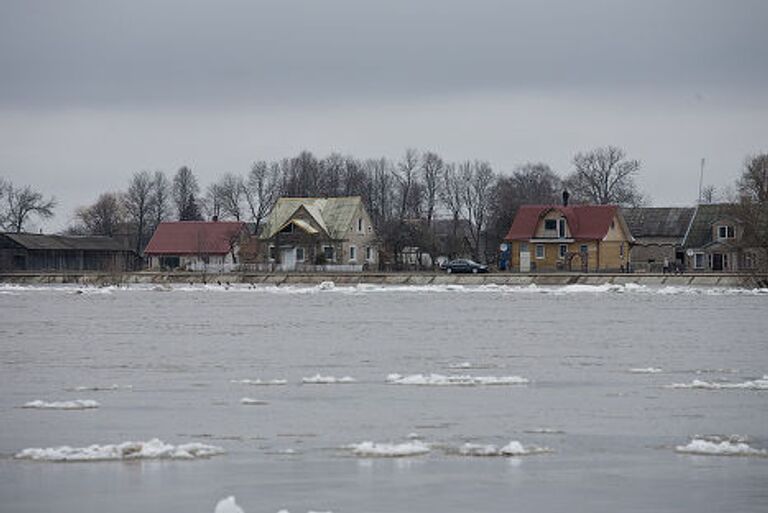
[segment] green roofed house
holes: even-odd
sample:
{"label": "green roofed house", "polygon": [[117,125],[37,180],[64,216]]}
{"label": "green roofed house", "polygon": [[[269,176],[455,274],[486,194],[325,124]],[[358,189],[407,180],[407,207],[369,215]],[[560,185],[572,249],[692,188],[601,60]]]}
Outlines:
{"label": "green roofed house", "polygon": [[284,197],[278,200],[258,235],[257,266],[282,271],[307,270],[335,270],[358,271],[376,267],[378,263],[377,237],[370,218],[359,196],[347,197],[307,198]]}

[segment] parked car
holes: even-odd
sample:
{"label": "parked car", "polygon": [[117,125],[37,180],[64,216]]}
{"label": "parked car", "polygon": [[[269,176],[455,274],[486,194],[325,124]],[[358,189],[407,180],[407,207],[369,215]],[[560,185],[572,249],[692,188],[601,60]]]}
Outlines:
{"label": "parked car", "polygon": [[488,273],[488,266],[466,259],[458,259],[446,263],[443,267],[447,273]]}

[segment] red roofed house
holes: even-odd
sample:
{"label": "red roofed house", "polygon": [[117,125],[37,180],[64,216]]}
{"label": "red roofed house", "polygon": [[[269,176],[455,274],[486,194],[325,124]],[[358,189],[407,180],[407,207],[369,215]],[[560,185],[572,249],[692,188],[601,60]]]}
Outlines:
{"label": "red roofed house", "polygon": [[583,272],[628,270],[630,246],[634,240],[617,205],[581,205],[569,206],[547,205],[524,205],[519,208],[505,240],[510,244],[510,268],[522,272],[555,271],[574,271]]}
{"label": "red roofed house", "polygon": [[160,222],[144,252],[145,256],[148,260],[150,269],[175,269],[229,271],[239,262],[239,249],[241,240],[247,233],[245,222],[201,221]]}

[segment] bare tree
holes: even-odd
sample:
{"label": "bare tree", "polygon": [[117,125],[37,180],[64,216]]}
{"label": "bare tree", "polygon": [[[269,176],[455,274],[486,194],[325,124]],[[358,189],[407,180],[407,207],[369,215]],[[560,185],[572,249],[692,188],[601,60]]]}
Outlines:
{"label": "bare tree", "polygon": [[423,177],[426,206],[426,216],[427,226],[431,225],[438,199],[442,176],[445,166],[443,161],[436,153],[428,152],[423,155],[421,166]]}
{"label": "bare tree", "polygon": [[574,171],[566,178],[566,186],[578,201],[597,204],[617,204],[625,206],[636,206],[642,204],[643,198],[635,182],[635,177],[640,167],[640,162],[636,160],[628,160],[623,149],[613,146],[608,146],[582,153],[578,153],[573,159]]}
{"label": "bare tree", "polygon": [[740,196],[738,203],[733,207],[735,216],[744,223],[744,235],[740,243],[743,251],[753,253],[755,271],[768,272],[768,152],[750,157],[746,160],[742,174],[737,183]]}
{"label": "bare tree", "polygon": [[209,185],[207,193],[206,204],[210,217],[214,217],[224,219],[233,219],[237,221],[241,220],[243,216],[243,206],[245,198],[245,186],[242,178],[231,173],[227,173],[220,178],[216,183]]}
{"label": "bare tree", "polygon": [[394,189],[394,178],[392,168],[392,164],[385,158],[371,159],[364,162],[363,167],[368,178],[369,183],[368,187],[369,193],[366,199],[366,207],[372,218],[372,222],[379,233],[384,224],[391,220],[394,214],[394,209],[395,201],[393,197]]}
{"label": "bare tree", "polygon": [[150,232],[154,232],[158,225],[169,217],[171,209],[170,200],[171,202],[171,186],[169,181],[164,172],[160,171],[156,171],[153,176],[152,187],[152,192],[150,200],[150,211],[152,224]]}
{"label": "bare tree", "polygon": [[716,202],[718,196],[716,187],[713,185],[707,185],[702,188],[701,195],[701,204],[712,204]]}
{"label": "bare tree", "polygon": [[4,225],[4,229],[17,233],[21,233],[24,229],[25,225],[33,215],[43,219],[48,219],[53,217],[53,210],[56,204],[56,200],[53,197],[45,199],[42,194],[28,186],[17,187],[8,181],[1,185],[3,191],[0,195],[5,204],[4,213],[0,215],[0,220]]}
{"label": "bare tree", "polygon": [[98,198],[96,202],[91,206],[78,208],[75,213],[75,217],[80,225],[71,229],[70,231],[91,235],[112,236],[116,235],[119,227],[125,220],[125,214],[122,203],[118,195],[114,193],[103,193]]}
{"label": "bare tree", "polygon": [[488,219],[491,203],[495,175],[489,163],[482,161],[462,163],[459,168],[460,175],[463,182],[462,193],[462,199],[464,206],[466,219],[469,223],[469,228],[473,255],[476,260],[481,260],[482,239]]}
{"label": "bare tree", "polygon": [[123,201],[126,215],[128,219],[134,226],[136,234],[136,252],[140,255],[151,234],[148,229],[152,201],[153,187],[153,177],[148,170],[134,173]]}
{"label": "bare tree", "polygon": [[251,218],[255,224],[254,234],[258,234],[262,222],[269,213],[280,195],[280,183],[279,172],[280,168],[277,163],[269,164],[264,161],[260,161],[253,164],[244,187],[244,197],[250,213]]}
{"label": "bare tree", "polygon": [[415,192],[416,186],[418,182],[417,170],[419,165],[419,157],[418,152],[414,149],[408,148],[401,160],[393,171],[393,175],[397,186],[397,194],[399,205],[399,220],[403,222],[409,215],[413,216],[415,210],[419,209],[420,199]]}
{"label": "bare tree", "polygon": [[197,197],[199,193],[199,187],[196,179],[193,173],[188,167],[184,166],[179,169],[173,179],[173,198],[176,208],[179,221],[196,220],[201,220],[202,217],[198,203]]}

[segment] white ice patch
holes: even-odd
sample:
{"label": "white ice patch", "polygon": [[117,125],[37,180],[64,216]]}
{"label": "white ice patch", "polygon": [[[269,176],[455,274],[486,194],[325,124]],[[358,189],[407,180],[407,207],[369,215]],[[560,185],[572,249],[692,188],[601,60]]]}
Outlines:
{"label": "white ice patch", "polygon": [[114,384],[110,385],[100,385],[82,386],[78,386],[70,390],[77,391],[107,391],[128,390],[133,389],[132,385],[123,385]]}
{"label": "white ice patch", "polygon": [[244,513],[243,509],[238,506],[233,495],[218,502],[215,508],[214,513]]}
{"label": "white ice patch", "polygon": [[319,374],[311,377],[306,377],[302,378],[302,384],[349,384],[356,383],[355,379],[349,376],[339,378],[332,376],[323,376]]}
{"label": "white ice patch", "polygon": [[242,379],[238,380],[231,380],[231,383],[240,384],[259,386],[279,386],[287,384],[287,380],[283,379],[273,379],[269,380],[253,379]]}
{"label": "white ice patch", "polygon": [[697,389],[712,390],[735,389],[758,390],[768,390],[768,375],[764,375],[762,378],[739,383],[719,382],[709,382],[701,380],[694,380],[690,383],[677,383],[667,386],[667,388],[680,389]]}
{"label": "white ice patch", "polygon": [[709,436],[711,437],[695,437],[686,445],[676,446],[675,451],[680,453],[704,455],[735,456],[768,456],[768,452],[764,449],[757,449],[752,447],[745,441],[744,437],[737,436],[725,437]]}
{"label": "white ice patch", "polygon": [[661,373],[662,369],[660,368],[652,367],[649,367],[645,368],[633,368],[629,369],[630,374],[631,373],[640,374],[654,374]]}
{"label": "white ice patch", "polygon": [[420,455],[425,454],[430,452],[430,447],[417,439],[412,441],[399,444],[381,443],[377,443],[369,441],[362,442],[358,444],[353,444],[347,447],[352,450],[355,455],[365,457],[403,457]]}
{"label": "white ice patch", "polygon": [[492,457],[503,456],[524,456],[551,452],[551,449],[545,447],[529,446],[524,446],[518,441],[510,441],[508,444],[500,448],[494,445],[477,444],[471,443],[466,443],[458,448],[458,454],[465,456]]}
{"label": "white ice patch", "polygon": [[176,446],[167,444],[156,438],[145,442],[128,442],[112,445],[94,445],[79,448],[66,446],[51,448],[33,448],[25,449],[15,455],[15,459],[25,459],[37,461],[66,462],[104,461],[155,459],[189,460],[209,457],[225,453],[224,448],[198,443],[183,444]]}
{"label": "white ice patch", "polygon": [[267,405],[268,403],[267,401],[263,400],[256,399],[252,398],[244,397],[239,401],[243,405]]}
{"label": "white ice patch", "polygon": [[417,374],[405,376],[396,373],[387,375],[386,380],[389,384],[423,386],[482,386],[505,385],[521,385],[530,383],[528,379],[518,376],[479,376],[461,375],[449,376],[438,374]]}
{"label": "white ice patch", "polygon": [[96,409],[101,405],[97,401],[88,399],[75,399],[77,400],[65,401],[58,401],[48,402],[40,400],[37,400],[25,403],[21,408],[36,409],[74,410]]}
{"label": "white ice patch", "polygon": [[333,290],[335,287],[335,283],[332,281],[323,281],[325,282],[321,282],[318,286],[318,289],[323,290]]}

